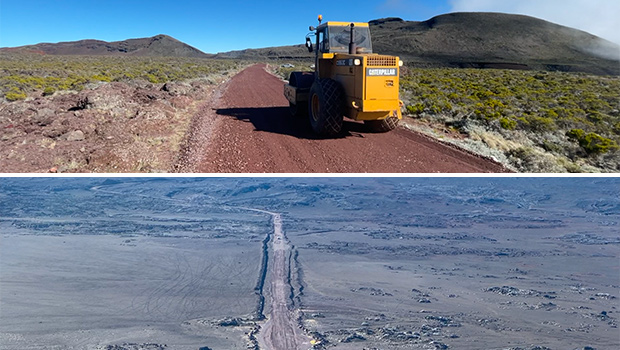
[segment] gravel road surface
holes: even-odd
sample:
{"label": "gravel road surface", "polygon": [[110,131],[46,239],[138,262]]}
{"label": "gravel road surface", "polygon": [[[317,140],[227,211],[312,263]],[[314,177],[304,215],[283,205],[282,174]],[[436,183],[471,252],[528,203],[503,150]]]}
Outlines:
{"label": "gravel road surface", "polygon": [[321,139],[314,135],[306,120],[292,117],[288,110],[288,102],[283,95],[283,81],[265,70],[265,65],[253,65],[242,71],[221,87],[222,91],[209,107],[202,109],[200,117],[209,120],[212,127],[209,137],[197,137],[209,142],[193,148],[205,150],[198,156],[191,156],[187,161],[188,165],[177,167],[178,171],[214,173],[435,173],[477,173],[506,172],[505,168],[492,161],[444,144],[419,134],[400,128],[389,133],[377,134],[366,132],[362,123],[345,120],[344,129],[340,137],[332,139]]}

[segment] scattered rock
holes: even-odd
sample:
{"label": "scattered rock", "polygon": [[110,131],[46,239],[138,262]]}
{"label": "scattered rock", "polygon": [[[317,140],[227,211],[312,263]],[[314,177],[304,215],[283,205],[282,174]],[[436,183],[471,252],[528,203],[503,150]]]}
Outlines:
{"label": "scattered rock", "polygon": [[45,108],[38,110],[36,115],[34,116],[33,121],[35,123],[40,126],[46,126],[52,124],[54,120],[55,115],[56,115],[55,111],[49,108]]}
{"label": "scattered rock", "polygon": [[549,302],[550,303],[539,303],[536,305],[526,307],[531,310],[534,310],[543,309],[547,311],[549,311],[553,310],[557,308],[557,305],[553,303]]}
{"label": "scattered rock", "polygon": [[434,345],[435,349],[444,350],[449,348],[449,346],[448,345],[438,341],[432,341],[431,340],[430,345]]}
{"label": "scattered rock", "polygon": [[177,96],[186,95],[190,93],[192,89],[192,86],[188,84],[175,82],[171,82],[173,83],[167,83],[162,86],[161,91],[167,92],[172,96]]}
{"label": "scattered rock", "polygon": [[92,100],[91,102],[88,96],[86,96],[84,97],[79,99],[74,107],[70,108],[69,111],[75,111],[84,110],[92,107]]}
{"label": "scattered rock", "polygon": [[228,318],[230,319],[225,319],[218,322],[218,325],[224,327],[237,327],[241,325],[241,320],[237,318]]}
{"label": "scattered rock", "polygon": [[608,293],[596,293],[594,296],[598,298],[605,299],[616,299],[616,297]]}
{"label": "scattered rock", "polygon": [[544,296],[549,299],[553,299],[554,292],[550,292],[544,293],[539,291],[533,290],[520,289],[515,287],[509,286],[504,286],[500,287],[491,287],[484,290],[487,292],[492,292],[500,295],[511,296]]}
{"label": "scattered rock", "polygon": [[379,288],[365,287],[361,287],[356,289],[354,288],[350,290],[353,292],[365,292],[372,296],[393,296],[393,294],[388,292],[386,292]]}
{"label": "scattered rock", "polygon": [[436,321],[438,327],[461,327],[461,324],[457,322],[453,321],[453,319],[449,317],[429,315],[424,318],[427,320],[432,321]]}
{"label": "scattered rock", "polygon": [[343,343],[357,342],[366,341],[366,339],[363,335],[356,333],[349,336],[340,341]]}
{"label": "scattered rock", "polygon": [[65,139],[68,141],[82,141],[86,138],[85,137],[84,133],[80,130],[75,130],[63,135],[63,139]]}

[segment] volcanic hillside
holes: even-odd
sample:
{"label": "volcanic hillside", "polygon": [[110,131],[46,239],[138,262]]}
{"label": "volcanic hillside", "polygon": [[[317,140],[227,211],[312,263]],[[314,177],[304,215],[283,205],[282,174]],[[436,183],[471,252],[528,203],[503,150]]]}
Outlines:
{"label": "volcanic hillside", "polygon": [[[374,52],[401,56],[407,63],[412,63],[417,66],[440,67],[465,67],[533,69],[588,72],[598,74],[620,75],[620,46],[585,32],[527,16],[496,13],[453,13],[438,16],[424,22],[406,21],[399,18],[389,18],[370,21],[370,26],[373,39]],[[265,58],[308,59],[312,57],[302,45],[236,51],[219,54],[215,57],[252,59]]]}
{"label": "volcanic hillside", "polygon": [[[620,46],[585,32],[528,16],[496,13],[453,13],[438,16],[424,22],[408,21],[397,18],[387,18],[370,21],[374,52],[399,56],[409,64],[419,67],[468,67],[529,69],[559,71],[576,71],[607,75],[620,75]],[[115,55],[245,59],[262,61],[268,59],[311,60],[313,56],[303,45],[296,45],[234,51],[213,55],[208,54],[166,35],[158,35],[153,37],[113,42],[85,40],[52,44],[48,43],[1,49],[6,52],[35,52],[54,55]],[[300,24],[300,41],[302,41],[304,25]]]}
{"label": "volcanic hillside", "polygon": [[173,57],[208,58],[211,56],[193,47],[166,35],[161,34],[153,37],[147,38],[132,39],[114,42],[108,42],[96,40],[84,40],[71,42],[51,43],[43,43],[8,49],[3,47],[3,51],[7,51],[27,53],[32,52],[54,55],[119,55],[142,56]]}
{"label": "volcanic hillside", "polygon": [[568,71],[583,71],[600,74],[619,74],[620,62],[620,46],[585,32],[555,24],[528,16],[493,13],[455,13],[435,17],[425,22],[414,22],[397,19],[388,19],[371,21],[374,49],[378,52],[401,56],[409,62],[466,67],[480,67],[507,66],[537,69]]}

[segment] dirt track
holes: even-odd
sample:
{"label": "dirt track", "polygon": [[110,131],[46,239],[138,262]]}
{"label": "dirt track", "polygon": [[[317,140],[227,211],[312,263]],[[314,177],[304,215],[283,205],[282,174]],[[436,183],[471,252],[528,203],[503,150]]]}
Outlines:
{"label": "dirt track", "polygon": [[191,167],[181,166],[176,170],[212,173],[261,173],[427,173],[506,172],[499,164],[438,142],[416,133],[400,128],[390,133],[376,134],[366,132],[361,123],[345,120],[342,137],[334,139],[321,139],[316,137],[309,128],[307,121],[293,118],[288,111],[288,102],[282,94],[283,81],[267,72],[264,65],[254,65],[239,73],[223,86],[220,97],[213,101],[210,108],[203,108],[201,118],[208,119],[213,127],[208,138],[208,145],[195,147],[205,150],[199,157],[190,157]]}
{"label": "dirt track", "polygon": [[288,350],[307,349],[309,346],[309,338],[304,335],[296,319],[295,313],[291,305],[291,287],[289,279],[290,259],[289,260],[291,248],[289,243],[282,231],[282,223],[280,214],[274,213],[268,213],[273,215],[273,240],[271,244],[272,250],[272,259],[268,273],[271,280],[270,296],[270,307],[271,311],[267,322],[263,325],[261,330],[258,335],[259,344],[262,349],[277,350]]}

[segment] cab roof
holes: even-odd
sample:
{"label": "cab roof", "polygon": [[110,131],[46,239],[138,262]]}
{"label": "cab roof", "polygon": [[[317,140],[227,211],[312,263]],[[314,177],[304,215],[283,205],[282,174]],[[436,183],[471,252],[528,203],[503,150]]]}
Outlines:
{"label": "cab roof", "polygon": [[352,23],[357,27],[369,27],[369,24],[365,22],[343,22],[329,21],[324,23],[323,23],[318,26],[318,29],[322,29],[329,26],[348,26]]}

